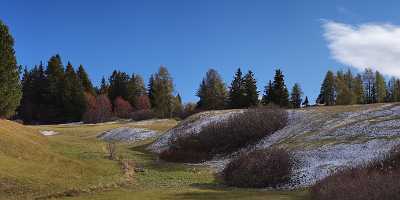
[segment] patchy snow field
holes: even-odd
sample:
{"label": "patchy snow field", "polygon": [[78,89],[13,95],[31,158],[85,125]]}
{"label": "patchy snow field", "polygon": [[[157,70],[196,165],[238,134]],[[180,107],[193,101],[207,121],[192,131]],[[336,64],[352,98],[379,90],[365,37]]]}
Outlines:
{"label": "patchy snow field", "polygon": [[121,141],[134,142],[147,139],[153,137],[157,136],[159,133],[155,131],[145,129],[141,128],[137,128],[121,127],[122,128],[118,128],[110,130],[100,134],[98,137],[99,138],[106,141]]}
{"label": "patchy snow field", "polygon": [[[295,168],[292,175],[292,179],[289,185],[283,186],[289,188],[296,188],[309,186],[338,169],[345,167],[361,165],[370,161],[381,158],[394,146],[400,144],[400,105],[396,104],[376,104],[372,105],[337,106],[329,107],[314,107],[305,109],[293,110],[288,110],[289,118],[288,125],[274,134],[263,139],[257,144],[239,151],[248,151],[254,149],[262,149],[272,147],[286,148],[291,150],[296,161]],[[182,122],[176,127],[168,131],[148,148],[154,152],[160,152],[168,147],[170,139],[174,137],[199,133],[202,127],[210,123],[224,119],[233,114],[243,112],[243,110],[229,110],[225,111],[210,111],[197,114]],[[236,153],[222,158],[217,157],[210,161],[203,163],[214,168],[218,171],[222,169],[231,158],[239,153]]]}
{"label": "patchy snow field", "polygon": [[218,111],[208,111],[196,114],[181,122],[177,126],[163,134],[158,140],[148,147],[148,150],[153,151],[151,152],[159,153],[168,148],[170,140],[175,137],[176,137],[199,133],[202,128],[212,122],[217,122],[227,118],[232,115],[243,112],[243,110],[222,110]]}

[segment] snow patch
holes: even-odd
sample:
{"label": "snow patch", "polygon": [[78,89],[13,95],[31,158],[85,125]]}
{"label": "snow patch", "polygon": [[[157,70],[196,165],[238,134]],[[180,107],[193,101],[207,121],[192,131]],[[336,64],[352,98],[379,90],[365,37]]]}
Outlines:
{"label": "snow patch", "polygon": [[134,142],[147,139],[153,137],[157,136],[159,133],[155,131],[139,128],[120,127],[122,128],[118,128],[114,129],[101,133],[98,137],[99,138],[106,141],[121,141]]}
{"label": "snow patch", "polygon": [[40,131],[41,134],[45,136],[50,136],[59,134],[59,132],[47,130],[43,131]]}

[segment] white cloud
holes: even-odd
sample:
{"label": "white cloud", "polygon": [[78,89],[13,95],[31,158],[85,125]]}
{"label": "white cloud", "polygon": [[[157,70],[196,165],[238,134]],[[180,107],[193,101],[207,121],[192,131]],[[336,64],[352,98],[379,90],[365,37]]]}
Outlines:
{"label": "white cloud", "polygon": [[382,73],[387,75],[400,77],[400,26],[396,26],[391,24],[364,24],[356,26],[330,21],[323,22],[324,34],[325,39],[328,41],[328,46],[334,59],[343,64],[354,67],[361,70],[368,68],[380,71]]}

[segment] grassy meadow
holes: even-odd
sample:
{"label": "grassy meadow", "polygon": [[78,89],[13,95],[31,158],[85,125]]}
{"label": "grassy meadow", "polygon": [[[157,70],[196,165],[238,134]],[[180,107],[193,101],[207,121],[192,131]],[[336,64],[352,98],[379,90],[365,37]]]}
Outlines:
{"label": "grassy meadow", "polygon": [[[146,146],[150,144],[155,138],[130,144],[122,143],[117,143],[117,153],[119,157],[133,160],[136,166],[143,170],[136,172],[131,180],[126,180],[121,165],[118,161],[112,161],[107,158],[106,144],[95,137],[100,133],[113,128],[125,126],[153,129],[162,132],[173,127],[178,123],[174,120],[163,120],[143,123],[121,122],[92,125],[67,125],[24,126],[8,121],[2,120],[0,128],[0,142],[1,146],[0,163],[0,199],[74,199],[78,200],[91,199],[216,199],[285,199],[290,200],[307,199],[308,191],[271,191],[256,189],[240,189],[223,186],[210,169],[205,167],[173,163],[169,163],[159,160],[157,156],[145,150]],[[45,137],[38,134],[40,130],[51,130],[61,133],[53,136]]]}

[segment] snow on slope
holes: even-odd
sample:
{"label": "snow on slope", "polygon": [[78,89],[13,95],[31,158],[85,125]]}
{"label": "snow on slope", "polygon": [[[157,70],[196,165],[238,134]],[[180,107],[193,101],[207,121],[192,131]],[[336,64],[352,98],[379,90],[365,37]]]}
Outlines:
{"label": "snow on slope", "polygon": [[179,124],[175,128],[171,129],[162,135],[158,140],[148,147],[148,150],[153,151],[151,152],[159,153],[168,148],[169,143],[172,138],[182,136],[199,133],[202,128],[212,122],[217,122],[225,119],[234,114],[243,112],[243,110],[222,110],[218,111],[209,111],[196,114],[190,117]]}
{"label": "snow on slope", "polygon": [[140,128],[139,128],[120,127],[122,128],[118,128],[107,131],[99,135],[98,138],[102,139],[106,141],[123,141],[134,142],[147,139],[158,135],[158,132]]}

